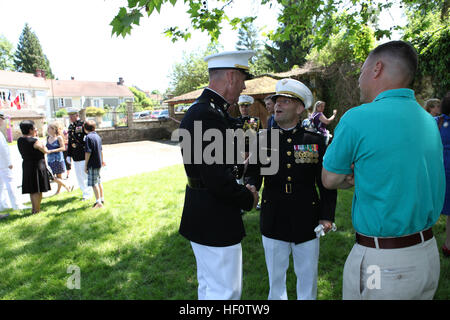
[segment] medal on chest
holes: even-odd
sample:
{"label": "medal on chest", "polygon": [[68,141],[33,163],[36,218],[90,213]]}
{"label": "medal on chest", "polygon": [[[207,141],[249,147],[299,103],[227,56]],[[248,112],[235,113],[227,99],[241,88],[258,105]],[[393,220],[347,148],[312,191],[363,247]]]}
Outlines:
{"label": "medal on chest", "polygon": [[294,151],[295,161],[297,164],[310,163],[318,163],[319,154],[318,151],[318,146],[317,144],[313,144],[311,145],[294,145]]}

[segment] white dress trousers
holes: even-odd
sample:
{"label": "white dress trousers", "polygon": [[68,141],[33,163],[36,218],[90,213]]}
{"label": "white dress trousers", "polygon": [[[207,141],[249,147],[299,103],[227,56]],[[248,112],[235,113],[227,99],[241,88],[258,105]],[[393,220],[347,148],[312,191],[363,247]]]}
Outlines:
{"label": "white dress trousers", "polygon": [[319,256],[319,240],[318,238],[299,244],[277,240],[262,236],[264,250],[269,279],[270,289],[268,297],[269,300],[287,300],[286,281],[286,273],[289,266],[289,258],[292,251],[294,268],[297,279],[296,291],[298,300],[315,300],[317,295],[318,260]]}
{"label": "white dress trousers", "polygon": [[87,185],[87,175],[85,171],[84,172],[85,166],[85,161],[83,160],[81,161],[72,161],[75,171],[78,184],[81,190],[83,195],[83,199],[88,199],[92,197],[92,188]]}
{"label": "white dress trousers", "polygon": [[[17,195],[17,189],[13,182],[13,171],[8,168],[0,168],[0,200],[3,203],[0,203],[0,207],[3,207],[3,209],[12,208],[16,210],[21,208],[22,206]],[[4,194],[5,192],[9,195],[10,205],[6,202],[6,198]],[[6,186],[6,191],[5,189]]]}
{"label": "white dress trousers", "polygon": [[191,245],[196,259],[197,267],[198,291],[198,300],[240,300],[242,289],[242,249],[240,243],[235,245],[223,247],[216,247],[201,245],[191,241]]}

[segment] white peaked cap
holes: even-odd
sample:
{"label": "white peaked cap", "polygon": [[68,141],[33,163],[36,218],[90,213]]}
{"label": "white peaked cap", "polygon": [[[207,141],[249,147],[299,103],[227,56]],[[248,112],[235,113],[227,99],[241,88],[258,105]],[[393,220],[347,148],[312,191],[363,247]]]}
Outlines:
{"label": "white peaked cap", "polygon": [[283,96],[300,99],[304,104],[306,109],[310,108],[312,104],[314,99],[312,93],[308,87],[301,82],[297,80],[289,78],[287,78],[278,81],[276,85],[276,94],[271,97],[275,101],[278,96]]}
{"label": "white peaked cap", "polygon": [[253,104],[254,102],[254,98],[250,96],[246,95],[241,95],[239,98],[238,104]]}
{"label": "white peaked cap", "polygon": [[68,114],[75,114],[79,112],[80,111],[76,108],[72,107],[68,107],[66,110]]}
{"label": "white peaked cap", "polygon": [[240,50],[238,51],[231,51],[223,52],[211,55],[204,58],[204,61],[208,63],[208,69],[229,69],[227,68],[236,69],[240,69],[248,71],[249,67],[248,63],[250,58],[254,56],[256,52],[252,50]]}

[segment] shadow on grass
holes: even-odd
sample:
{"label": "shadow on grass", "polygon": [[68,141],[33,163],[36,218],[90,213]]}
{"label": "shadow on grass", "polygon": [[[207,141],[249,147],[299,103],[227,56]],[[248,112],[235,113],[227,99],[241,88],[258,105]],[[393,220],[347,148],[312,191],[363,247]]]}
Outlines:
{"label": "shadow on grass", "polygon": [[[150,219],[142,218],[146,214],[151,215],[151,195],[144,206],[149,207],[149,211],[140,209],[143,215],[132,215],[133,210],[126,201],[122,204],[121,199],[112,199],[111,204],[115,209],[88,210],[90,203],[85,204],[71,196],[63,199],[48,199],[43,204],[43,208],[59,208],[34,216],[28,216],[28,223],[16,223],[12,220],[5,220],[12,225],[9,231],[11,239],[0,236],[0,299],[135,299],[139,300],[170,299],[197,299],[196,263],[189,241],[178,234],[180,207],[167,207],[166,203],[161,204],[160,212]],[[339,205],[336,218],[338,231],[321,238],[319,264],[318,299],[341,299],[343,266],[354,243],[354,233],[346,207]],[[242,240],[243,256],[243,282],[242,299],[255,300],[266,300],[269,290],[268,279],[259,227],[259,212],[252,211],[243,216],[247,236]],[[441,264],[441,281],[436,298],[448,298],[448,263]],[[288,299],[296,299],[296,279],[291,260],[287,275]],[[66,286],[74,274],[67,271],[70,266],[78,266],[80,271],[80,289],[70,289]],[[442,244],[442,218],[436,230],[438,239]],[[167,217],[172,211],[175,217],[171,221]],[[114,216],[116,210],[120,217]]]}
{"label": "shadow on grass", "polygon": [[[18,220],[34,216],[38,216],[46,213],[46,211],[49,211],[51,207],[61,208],[69,204],[73,204],[75,200],[76,201],[81,201],[75,196],[70,197],[62,199],[51,199],[47,200],[48,198],[44,200],[41,204],[41,212],[34,214],[32,212],[31,205],[29,209],[19,210],[9,210],[6,212],[11,214],[8,218],[0,220],[0,223],[6,223],[4,224],[12,223],[16,220]],[[90,207],[91,205],[90,203],[86,203],[81,207],[68,209],[57,214],[58,216],[64,214],[69,214],[73,212],[78,211],[81,209],[85,209]]]}
{"label": "shadow on grass", "polygon": [[[171,233],[166,230],[157,233],[150,239],[143,242],[138,246],[130,244],[115,248],[99,259],[96,259],[95,264],[88,264],[80,265],[81,275],[81,290],[69,290],[65,288],[57,293],[57,299],[136,299],[140,300],[197,299],[197,287],[195,261],[189,242],[177,233]],[[90,253],[83,253],[95,256],[95,250]]]}

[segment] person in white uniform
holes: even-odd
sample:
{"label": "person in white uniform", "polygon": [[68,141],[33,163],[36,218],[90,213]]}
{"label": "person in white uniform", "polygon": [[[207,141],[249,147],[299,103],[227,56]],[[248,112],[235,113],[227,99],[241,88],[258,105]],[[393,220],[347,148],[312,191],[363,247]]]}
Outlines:
{"label": "person in white uniform", "polygon": [[[4,194],[6,190],[7,195],[8,194],[10,202],[9,206],[6,201],[1,201],[0,205],[3,209],[8,208],[12,208],[16,210],[25,208],[20,202],[15,190],[16,190],[13,181],[13,166],[11,158],[10,153],[9,147],[3,133],[0,132],[0,202],[2,199],[7,200]],[[0,113],[0,127],[3,125],[5,118],[3,113]],[[10,214],[3,214],[5,215],[0,215],[0,219],[5,218]]]}

